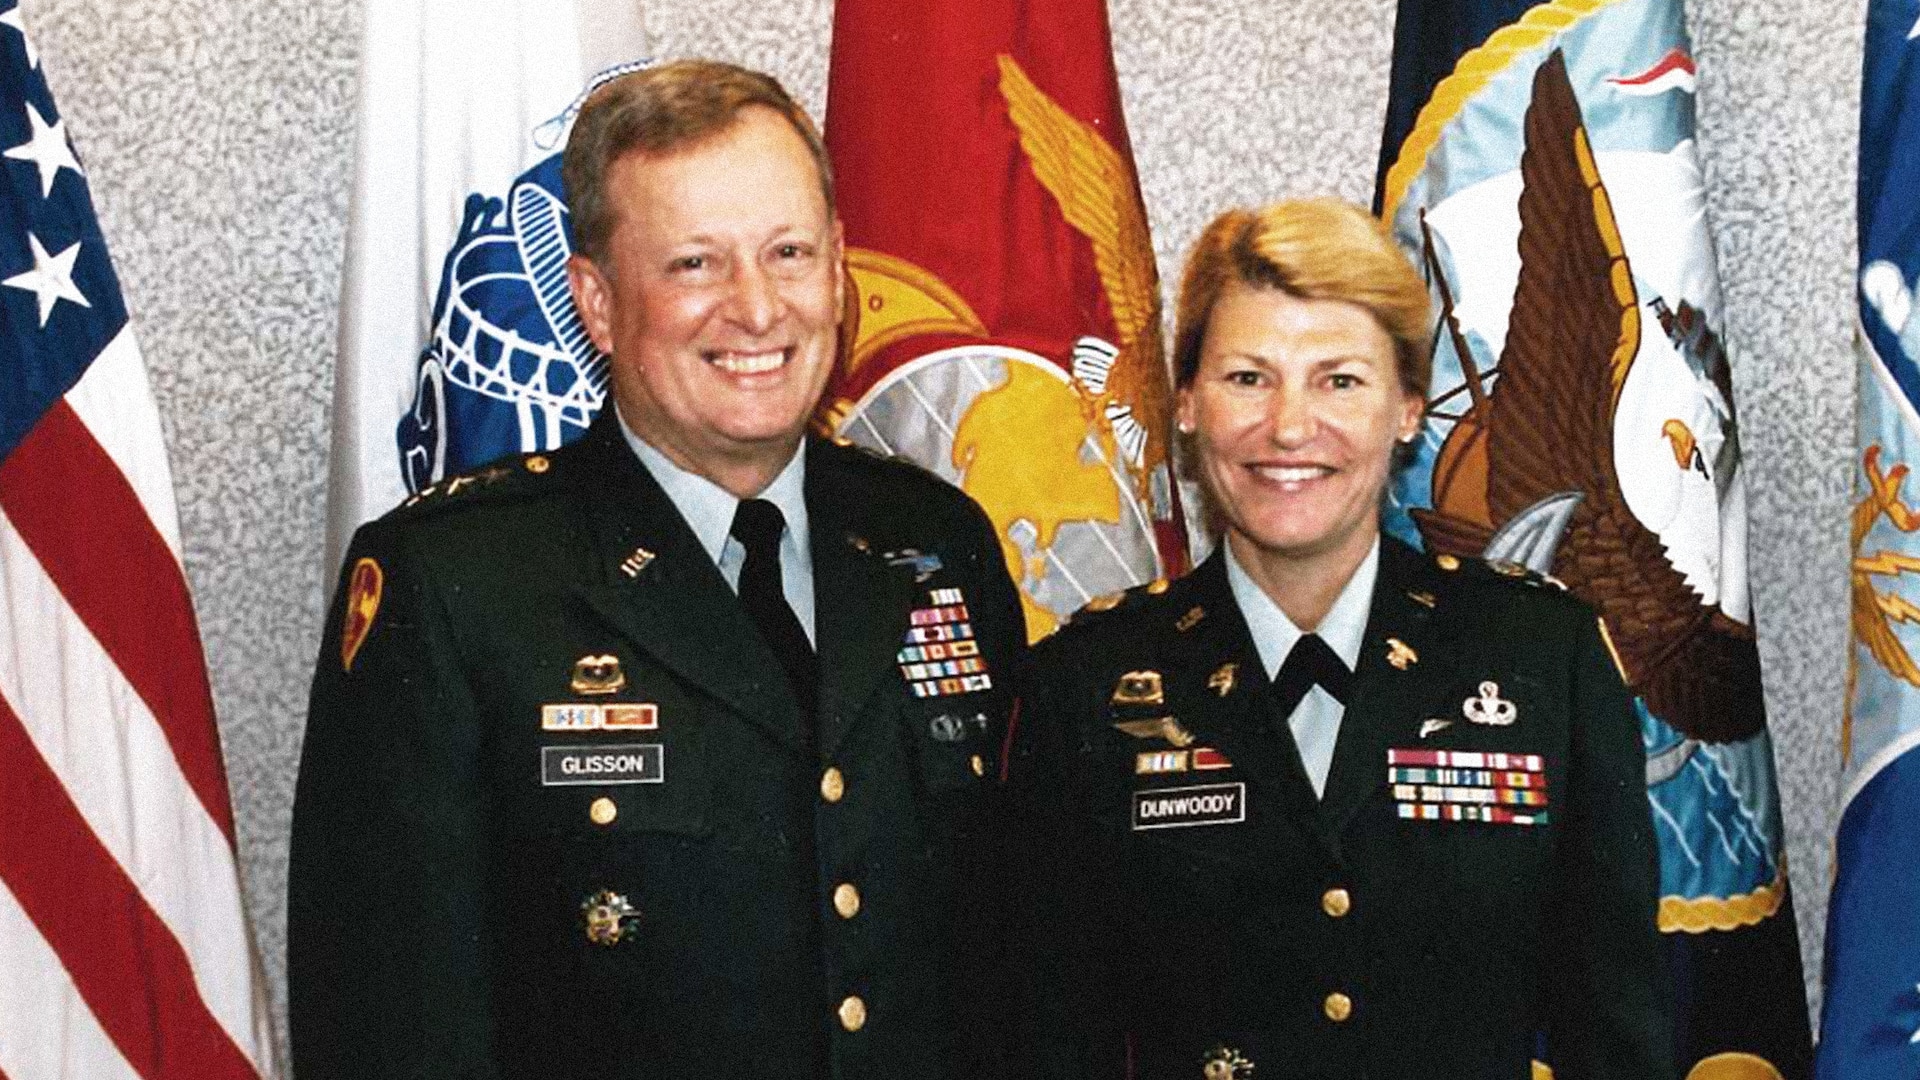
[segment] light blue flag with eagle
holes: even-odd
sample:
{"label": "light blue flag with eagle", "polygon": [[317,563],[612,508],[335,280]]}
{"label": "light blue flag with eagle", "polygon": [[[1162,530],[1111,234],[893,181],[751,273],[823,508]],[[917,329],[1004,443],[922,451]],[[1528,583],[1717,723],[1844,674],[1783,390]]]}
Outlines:
{"label": "light blue flag with eagle", "polygon": [[1859,351],[1858,462],[1850,535],[1853,548],[1848,703],[1842,731],[1842,798],[1826,944],[1824,1009],[1816,1072],[1826,1080],[1907,1080],[1920,1074],[1920,748],[1920,627],[1920,521],[1906,486],[1908,472],[1920,459],[1920,318],[1914,296],[1920,276],[1920,0],[1871,0],[1868,11],[1859,159]]}
{"label": "light blue flag with eagle", "polygon": [[1645,782],[1662,861],[1659,912],[1677,1007],[1676,1071],[1690,1080],[1801,1080],[1810,1070],[1811,1042],[1747,578],[1746,498],[1724,314],[1695,139],[1695,67],[1679,0],[1401,0],[1379,194],[1381,215],[1428,279],[1437,313],[1432,388],[1415,461],[1397,477],[1385,526],[1425,549],[1510,560],[1557,578],[1605,617],[1636,702],[1647,759]]}

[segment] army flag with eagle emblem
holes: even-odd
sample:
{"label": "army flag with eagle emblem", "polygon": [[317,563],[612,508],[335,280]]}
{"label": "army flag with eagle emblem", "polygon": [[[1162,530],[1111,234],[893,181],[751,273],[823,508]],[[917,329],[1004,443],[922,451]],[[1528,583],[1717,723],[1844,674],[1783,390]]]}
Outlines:
{"label": "army flag with eagle emblem", "polygon": [[1080,607],[1104,594],[1185,569],[1184,536],[1170,473],[1171,393],[1164,357],[1159,290],[1153,250],[1122,117],[1104,0],[1060,0],[1047,4],[942,0],[906,5],[868,0],[841,0],[835,11],[826,130],[845,229],[850,283],[839,370],[824,407],[823,421],[836,433],[877,450],[909,458],[967,491],[992,517],[1033,638],[1045,636]]}
{"label": "army flag with eagle emblem", "polygon": [[1871,0],[1868,7],[1859,155],[1859,351],[1858,462],[1850,534],[1853,548],[1848,696],[1842,731],[1842,792],[1825,953],[1825,993],[1816,1074],[1826,1080],[1889,1080],[1920,1075],[1920,748],[1920,665],[1915,661],[1920,615],[1920,521],[1905,483],[1920,454],[1920,319],[1913,299],[1920,282],[1920,0]]}
{"label": "army flag with eagle emblem", "polygon": [[1397,478],[1385,524],[1401,538],[1435,551],[1512,560],[1554,577],[1602,614],[1637,702],[1661,866],[1659,921],[1670,959],[1678,1017],[1677,1072],[1690,1080],[1774,1080],[1808,1075],[1810,1036],[1747,580],[1745,495],[1721,297],[1694,137],[1695,64],[1677,0],[1401,0],[1378,200],[1382,216],[1429,280],[1436,310],[1433,386],[1414,464]]}

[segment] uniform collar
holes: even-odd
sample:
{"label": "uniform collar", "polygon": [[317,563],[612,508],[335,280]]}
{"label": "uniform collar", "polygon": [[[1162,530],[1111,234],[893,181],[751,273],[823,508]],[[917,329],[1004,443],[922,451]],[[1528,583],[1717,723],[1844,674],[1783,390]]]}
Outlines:
{"label": "uniform collar", "polygon": [[[1272,678],[1303,633],[1238,563],[1230,544],[1221,539],[1228,582],[1268,677]],[[1363,646],[1379,566],[1381,545],[1377,534],[1372,545],[1315,631],[1340,657],[1351,671],[1355,669]]]}
{"label": "uniform collar", "polygon": [[[716,565],[720,564],[740,499],[705,477],[682,468],[632,430],[618,411],[617,402],[614,409],[619,428],[626,442],[688,524],[702,548]],[[806,440],[802,439],[792,458],[770,484],[755,497],[772,502],[785,518],[788,538],[800,554],[810,552],[810,530],[805,498]]]}

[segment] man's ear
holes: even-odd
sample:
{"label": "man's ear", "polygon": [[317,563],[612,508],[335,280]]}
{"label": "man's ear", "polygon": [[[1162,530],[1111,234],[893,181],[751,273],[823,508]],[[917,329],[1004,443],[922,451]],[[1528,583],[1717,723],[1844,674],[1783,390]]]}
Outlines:
{"label": "man's ear", "polygon": [[595,262],[580,254],[574,254],[566,262],[566,272],[573,300],[587,334],[597,350],[608,355],[612,353],[613,307],[612,284]]}

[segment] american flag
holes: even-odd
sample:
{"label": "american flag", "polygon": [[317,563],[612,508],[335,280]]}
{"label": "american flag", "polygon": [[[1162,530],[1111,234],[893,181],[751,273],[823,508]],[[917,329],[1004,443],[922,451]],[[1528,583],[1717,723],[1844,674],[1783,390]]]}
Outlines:
{"label": "american flag", "polygon": [[239,891],[232,816],[202,652],[183,569],[173,491],[157,411],[86,184],[16,5],[0,2],[0,1080],[221,1080],[272,1076],[272,1039]]}

